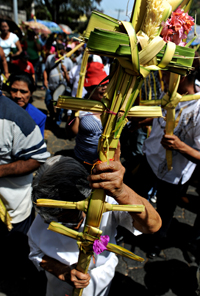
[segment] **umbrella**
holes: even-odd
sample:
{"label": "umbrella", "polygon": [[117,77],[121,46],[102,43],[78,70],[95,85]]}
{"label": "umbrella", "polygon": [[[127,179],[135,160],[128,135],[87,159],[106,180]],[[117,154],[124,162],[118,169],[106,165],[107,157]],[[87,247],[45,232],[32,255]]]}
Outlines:
{"label": "umbrella", "polygon": [[46,20],[38,20],[36,21],[46,26],[47,27],[48,27],[52,34],[53,33],[63,33],[63,30],[54,22]]}
{"label": "umbrella", "polygon": [[2,15],[0,15],[0,22],[5,21],[6,21],[9,27],[9,31],[16,34],[19,38],[20,40],[22,37],[22,32],[20,28],[18,26],[10,17]]}
{"label": "umbrella", "polygon": [[[194,46],[200,44],[200,25],[196,25],[196,30],[197,38],[193,41],[191,45]],[[194,38],[194,26],[193,26],[191,31],[188,33],[187,42],[187,43]]]}
{"label": "umbrella", "polygon": [[64,24],[59,24],[60,28],[67,34],[71,34],[72,32],[71,28],[68,26]]}
{"label": "umbrella", "polygon": [[22,24],[27,26],[33,30],[36,32],[34,33],[40,34],[42,33],[47,34],[51,34],[51,32],[49,28],[42,24],[37,21],[29,21],[27,22],[23,22]]}

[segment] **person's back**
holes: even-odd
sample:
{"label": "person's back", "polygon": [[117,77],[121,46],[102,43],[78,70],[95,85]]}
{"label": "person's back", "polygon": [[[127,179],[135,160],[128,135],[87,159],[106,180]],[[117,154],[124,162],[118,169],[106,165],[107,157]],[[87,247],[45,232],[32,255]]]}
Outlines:
{"label": "person's back", "polygon": [[27,218],[30,214],[32,206],[31,201],[31,193],[32,173],[28,168],[24,168],[27,173],[18,176],[13,169],[13,175],[7,175],[2,172],[3,165],[14,164],[18,160],[24,161],[32,158],[39,161],[44,162],[49,155],[46,150],[46,145],[45,145],[40,132],[39,127],[37,127],[32,119],[25,110],[24,110],[5,96],[0,96],[0,131],[1,137],[0,141],[1,145],[0,160],[0,193],[12,219],[12,223],[17,223],[22,221]]}

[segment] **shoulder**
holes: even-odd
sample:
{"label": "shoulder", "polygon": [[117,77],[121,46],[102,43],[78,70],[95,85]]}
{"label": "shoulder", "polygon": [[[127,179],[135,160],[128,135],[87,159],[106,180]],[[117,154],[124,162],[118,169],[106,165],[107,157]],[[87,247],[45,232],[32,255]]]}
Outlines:
{"label": "shoulder", "polygon": [[8,37],[16,42],[19,40],[18,36],[15,34],[11,32],[10,33],[10,37]]}
{"label": "shoulder", "polygon": [[73,67],[73,63],[71,59],[67,57],[65,57],[64,61],[70,71]]}
{"label": "shoulder", "polygon": [[92,114],[91,112],[87,111],[79,111],[79,118],[81,118],[85,116],[85,115]]}
{"label": "shoulder", "polygon": [[51,60],[55,58],[55,56],[56,55],[52,54],[48,56],[47,59],[47,60]]}
{"label": "shoulder", "polygon": [[35,128],[35,123],[33,120],[25,110],[17,105],[17,104],[10,99],[4,96],[0,96],[0,120],[5,120],[13,124],[13,123],[18,126],[22,133],[26,136],[27,136],[32,133]]}
{"label": "shoulder", "polygon": [[[45,121],[47,116],[41,111],[31,104],[29,103],[26,108],[26,110],[28,113],[33,119],[36,123],[39,122],[43,121],[44,119]],[[36,120],[38,121],[36,122],[36,121]]]}
{"label": "shoulder", "polygon": [[31,62],[27,61],[28,65],[29,67],[30,65],[31,71],[32,69],[34,73],[35,73],[33,65]]}
{"label": "shoulder", "polygon": [[55,59],[55,55],[53,54],[52,54],[48,56],[46,62],[50,62],[49,63],[54,59]]}

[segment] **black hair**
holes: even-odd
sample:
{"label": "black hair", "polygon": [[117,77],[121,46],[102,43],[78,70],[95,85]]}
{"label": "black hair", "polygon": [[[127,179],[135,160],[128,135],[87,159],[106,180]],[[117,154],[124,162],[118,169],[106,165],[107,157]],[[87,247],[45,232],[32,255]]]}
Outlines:
{"label": "black hair", "polygon": [[[32,199],[35,204],[38,199],[49,199],[67,201],[71,201],[75,202],[86,199],[91,193],[91,188],[89,187],[89,183],[87,179],[88,173],[82,164],[70,157],[66,157],[59,155],[53,157],[48,159],[45,164],[41,166],[37,173],[32,185],[33,188],[32,193]],[[36,211],[46,220],[50,217],[55,217],[66,210],[59,208],[36,207]]]}
{"label": "black hair", "polygon": [[12,84],[16,81],[21,81],[26,82],[31,93],[32,94],[35,90],[35,86],[34,81],[31,75],[25,72],[19,72],[17,73],[12,73],[10,76],[8,80],[10,87],[11,89]]}
{"label": "black hair", "polygon": [[56,48],[57,50],[61,50],[64,49],[64,45],[61,43],[57,43]]}
{"label": "black hair", "polygon": [[6,23],[9,27],[9,25],[8,21],[4,20],[1,20],[0,25],[1,27],[2,23]]}

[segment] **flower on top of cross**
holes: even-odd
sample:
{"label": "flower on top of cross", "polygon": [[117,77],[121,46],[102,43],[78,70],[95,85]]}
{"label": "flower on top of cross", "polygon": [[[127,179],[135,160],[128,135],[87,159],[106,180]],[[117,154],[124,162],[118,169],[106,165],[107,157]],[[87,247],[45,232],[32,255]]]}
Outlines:
{"label": "flower on top of cross", "polygon": [[104,236],[100,236],[100,239],[95,240],[93,246],[93,250],[97,255],[101,253],[105,250],[107,250],[107,248],[106,248],[110,238],[108,237],[110,236],[106,235]]}
{"label": "flower on top of cross", "polygon": [[162,28],[161,37],[162,35],[164,41],[169,41],[173,42],[177,45],[181,46],[185,46],[187,44],[182,40],[187,38],[187,35],[191,29],[191,28],[194,24],[194,19],[186,13],[185,14],[184,10],[179,7],[173,12],[172,11],[171,17],[166,22],[162,22],[163,30]]}

